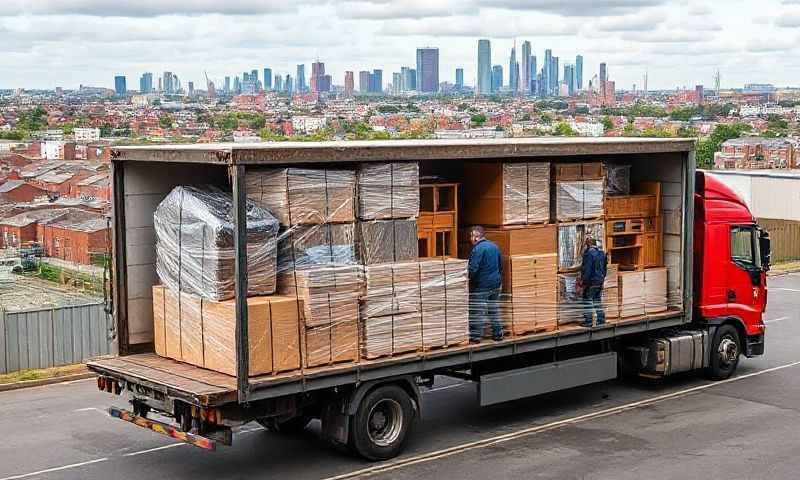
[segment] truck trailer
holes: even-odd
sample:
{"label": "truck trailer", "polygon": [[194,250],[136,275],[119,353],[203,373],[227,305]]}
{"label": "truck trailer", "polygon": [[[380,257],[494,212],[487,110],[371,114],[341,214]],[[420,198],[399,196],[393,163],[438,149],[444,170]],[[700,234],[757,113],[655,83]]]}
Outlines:
{"label": "truck trailer", "polygon": [[[312,419],[320,419],[323,438],[372,461],[398,456],[422,407],[420,388],[430,388],[443,376],[476,382],[479,404],[484,406],[607,380],[629,373],[654,378],[700,369],[711,379],[726,379],[736,371],[740,356],[763,355],[765,327],[762,319],[767,299],[766,272],[769,267],[769,236],[759,226],[743,201],[710,173],[695,170],[694,141],[685,139],[559,138],[499,139],[493,140],[282,143],[118,147],[112,151],[113,193],[113,275],[109,311],[114,315],[118,356],[91,360],[87,366],[97,374],[97,388],[128,398],[131,409],[109,408],[110,415],[208,450],[233,443],[233,428],[254,421],[272,431],[286,433],[304,429]],[[591,162],[627,165],[631,181],[660,184],[658,208],[669,307],[651,314],[629,317],[592,328],[567,325],[504,338],[403,354],[258,376],[250,375],[247,294],[246,173],[262,167],[336,167],[372,162],[418,162],[421,177],[427,173],[464,175],[468,164],[546,162],[563,173]],[[233,250],[235,254],[235,376],[154,355],[152,287],[157,283],[153,212],[175,186],[209,184],[232,192]],[[460,204],[478,201],[474,198],[460,198]],[[606,236],[617,228],[607,223]]]}

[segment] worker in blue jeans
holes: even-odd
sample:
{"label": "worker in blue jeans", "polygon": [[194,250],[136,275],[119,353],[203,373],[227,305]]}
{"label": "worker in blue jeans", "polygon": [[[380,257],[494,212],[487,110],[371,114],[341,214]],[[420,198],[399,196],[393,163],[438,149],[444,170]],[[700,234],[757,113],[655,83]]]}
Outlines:
{"label": "worker in blue jeans", "polygon": [[593,314],[596,314],[597,320],[596,326],[602,326],[605,322],[605,314],[602,303],[602,291],[607,269],[606,264],[606,254],[598,247],[595,239],[591,237],[587,237],[585,241],[585,250],[582,257],[582,261],[580,281],[582,289],[582,297],[584,305],[584,320],[581,326],[589,328],[593,327]]}
{"label": "worker in blue jeans", "polygon": [[485,229],[480,226],[473,226],[470,231],[470,241],[473,246],[468,263],[468,268],[470,288],[469,325],[470,343],[477,343],[481,341],[487,322],[491,322],[493,338],[498,341],[503,339],[503,326],[500,318],[498,306],[501,288],[502,270],[502,255],[497,245],[485,238]]}

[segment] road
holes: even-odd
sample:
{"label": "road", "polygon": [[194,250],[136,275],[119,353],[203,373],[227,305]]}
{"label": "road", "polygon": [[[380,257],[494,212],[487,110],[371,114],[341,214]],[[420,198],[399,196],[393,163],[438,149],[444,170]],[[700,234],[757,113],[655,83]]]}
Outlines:
{"label": "road", "polygon": [[321,440],[317,423],[297,437],[281,437],[249,424],[237,433],[233,447],[210,453],[191,447],[108,417],[103,410],[111,403],[124,407],[124,400],[97,391],[92,380],[0,393],[0,427],[4,440],[0,446],[0,480],[31,478],[108,479],[190,478],[195,479],[316,479],[369,477],[382,479],[457,478],[595,478],[599,479],[722,478],[796,478],[800,463],[800,341],[800,273],[770,278],[766,356],[742,360],[736,378],[714,384],[692,374],[660,382],[612,381],[481,409],[476,406],[476,391],[472,384],[446,380],[423,394],[424,419],[417,424],[405,454],[393,461],[375,465],[340,453]]}

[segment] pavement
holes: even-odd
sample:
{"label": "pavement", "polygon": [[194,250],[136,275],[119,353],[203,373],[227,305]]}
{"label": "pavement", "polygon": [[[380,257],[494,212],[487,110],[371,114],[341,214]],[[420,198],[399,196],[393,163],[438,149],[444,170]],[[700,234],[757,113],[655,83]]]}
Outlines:
{"label": "pavement", "polygon": [[237,431],[233,446],[207,452],[108,417],[104,410],[111,404],[126,407],[123,399],[98,391],[92,379],[0,393],[0,431],[6,441],[0,443],[0,480],[36,478],[48,479],[169,478],[216,479],[343,479],[347,478],[414,479],[437,477],[444,479],[519,478],[598,479],[747,478],[770,479],[797,478],[800,466],[800,360],[800,273],[770,277],[765,357],[742,359],[736,377],[716,384],[693,374],[658,381],[616,380],[479,409],[474,385],[446,378],[422,394],[424,418],[417,423],[404,454],[389,462],[372,464],[338,451],[320,439],[318,422],[296,437],[272,434],[251,423]]}

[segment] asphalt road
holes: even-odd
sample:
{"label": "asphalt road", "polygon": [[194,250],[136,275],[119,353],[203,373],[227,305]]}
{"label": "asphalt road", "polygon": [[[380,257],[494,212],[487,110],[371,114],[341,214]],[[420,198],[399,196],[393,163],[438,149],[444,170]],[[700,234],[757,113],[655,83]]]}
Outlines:
{"label": "asphalt road", "polygon": [[736,377],[726,382],[711,383],[693,374],[658,382],[612,381],[481,409],[477,407],[475,386],[446,380],[424,394],[424,419],[417,423],[406,452],[394,461],[374,465],[338,452],[319,439],[317,423],[299,436],[281,437],[249,424],[235,436],[234,446],[208,453],[108,417],[103,410],[110,404],[126,407],[123,400],[97,391],[91,379],[0,394],[0,480],[31,478],[107,479],[112,478],[137,479],[170,478],[215,479],[256,478],[303,479],[354,478],[365,475],[383,479],[455,478],[611,478],[615,479],[706,478],[797,478],[800,469],[800,326],[800,273],[770,278],[766,356],[742,360]]}

